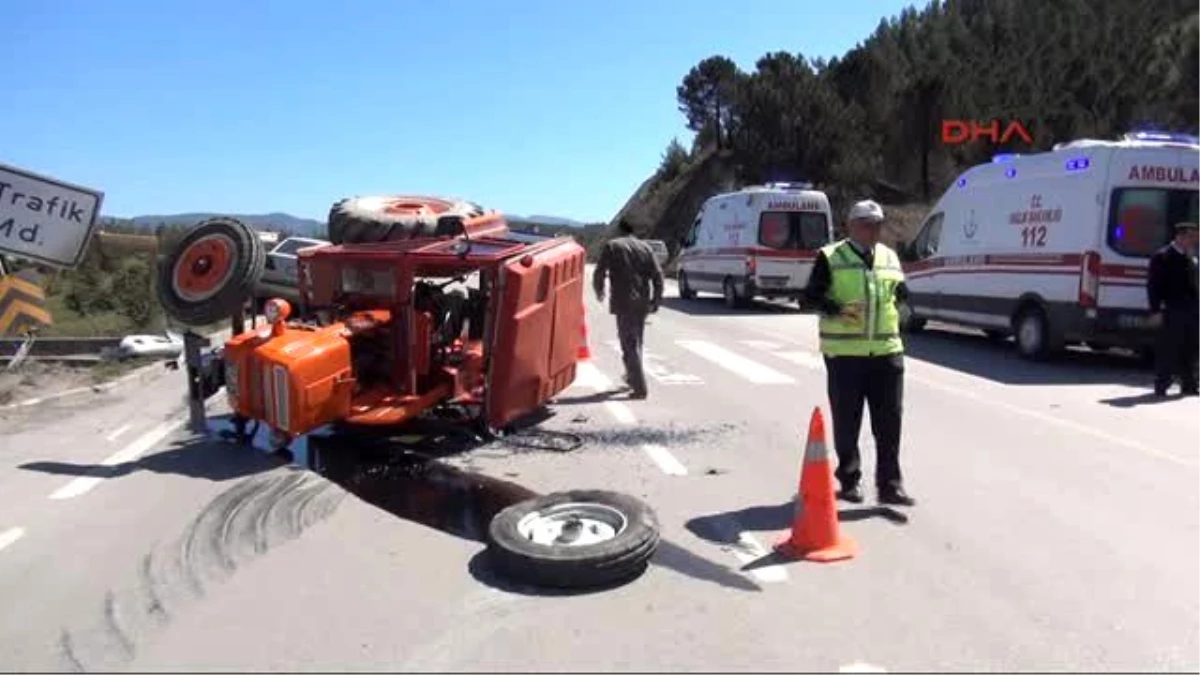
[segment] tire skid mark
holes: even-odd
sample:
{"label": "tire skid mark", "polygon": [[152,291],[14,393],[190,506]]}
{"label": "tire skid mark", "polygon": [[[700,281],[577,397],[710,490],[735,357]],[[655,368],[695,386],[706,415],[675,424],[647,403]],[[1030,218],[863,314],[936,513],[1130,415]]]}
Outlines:
{"label": "tire skid mark", "polygon": [[117,642],[125,659],[132,659],[136,654],[136,645],[126,629],[122,625],[118,611],[116,595],[114,591],[110,590],[105,593],[104,608],[105,630]]}
{"label": "tire skid mark", "polygon": [[297,467],[285,467],[262,475],[244,479],[213,498],[189,522],[178,537],[166,545],[156,544],[140,559],[127,586],[110,588],[105,594],[99,616],[82,626],[63,627],[58,646],[64,667],[75,672],[122,669],[137,656],[139,644],[144,644],[156,631],[167,627],[188,602],[202,601],[210,588],[230,578],[239,568],[288,541],[294,540],[335,512],[346,493],[335,484]]}
{"label": "tire skid mark", "polygon": [[73,639],[71,634],[68,630],[64,629],[60,632],[59,643],[59,650],[62,660],[66,666],[65,670],[72,672],[85,672],[86,670],[78,658],[75,652]]}

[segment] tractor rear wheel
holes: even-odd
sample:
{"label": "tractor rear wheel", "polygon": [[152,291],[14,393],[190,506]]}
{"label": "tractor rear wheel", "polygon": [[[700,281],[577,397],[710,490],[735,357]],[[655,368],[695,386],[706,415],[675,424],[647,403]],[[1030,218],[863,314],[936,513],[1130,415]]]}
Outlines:
{"label": "tractor rear wheel", "polygon": [[442,217],[451,216],[466,218],[482,215],[484,211],[480,206],[466,201],[415,196],[362,196],[342,199],[333,205],[328,216],[328,237],[333,244],[353,244],[368,243],[434,236],[438,233],[438,223]]}
{"label": "tractor rear wheel", "polygon": [[201,222],[186,234],[175,249],[161,263],[158,270],[157,294],[161,305],[170,317],[188,326],[206,326],[229,318],[245,307],[264,269],[266,252],[256,232],[249,226],[233,218],[216,217]]}

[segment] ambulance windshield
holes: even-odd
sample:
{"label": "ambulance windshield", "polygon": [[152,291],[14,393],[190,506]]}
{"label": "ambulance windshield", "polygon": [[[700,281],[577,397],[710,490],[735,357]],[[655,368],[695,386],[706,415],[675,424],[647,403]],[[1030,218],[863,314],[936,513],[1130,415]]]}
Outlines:
{"label": "ambulance windshield", "polygon": [[1115,253],[1130,257],[1148,257],[1171,241],[1174,224],[1183,221],[1197,222],[1198,192],[1194,190],[1151,188],[1122,188],[1113,191],[1108,232],[1108,245]]}
{"label": "ambulance windshield", "polygon": [[816,250],[829,243],[830,237],[825,213],[797,211],[768,211],[761,214],[759,226],[759,244],[769,248],[787,250]]}

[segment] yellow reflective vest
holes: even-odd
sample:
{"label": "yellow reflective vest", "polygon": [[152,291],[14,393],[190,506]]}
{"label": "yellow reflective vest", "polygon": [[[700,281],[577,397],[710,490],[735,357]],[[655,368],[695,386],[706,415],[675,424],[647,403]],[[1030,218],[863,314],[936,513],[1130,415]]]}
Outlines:
{"label": "yellow reflective vest", "polygon": [[819,323],[820,340],[822,353],[831,356],[882,356],[903,353],[903,345],[900,335],[900,317],[895,296],[897,286],[904,281],[899,258],[891,248],[876,243],[872,269],[867,269],[865,262],[853,249],[849,240],[845,239],[820,249],[828,260],[831,277],[828,297],[842,307],[860,302],[861,311],[858,319],[841,316],[821,316]]}

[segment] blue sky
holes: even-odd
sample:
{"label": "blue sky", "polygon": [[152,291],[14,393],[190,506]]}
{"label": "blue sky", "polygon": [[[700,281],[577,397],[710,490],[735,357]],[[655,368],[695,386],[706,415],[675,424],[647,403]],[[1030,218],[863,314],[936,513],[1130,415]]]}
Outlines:
{"label": "blue sky", "polygon": [[881,19],[915,3],[890,0],[611,1],[593,4],[542,1],[294,0],[6,0],[0,38],[6,94],[0,102],[1,162],[105,191],[105,215],[125,216],[198,211],[249,213],[280,211],[323,220],[332,202],[346,195],[384,193],[452,194],[515,214],[548,214],[588,221],[608,221],[656,166],[670,138],[691,141],[675,102],[675,88],[691,66],[710,54],[726,54],[746,70],[765,52],[780,50],[827,57],[842,54],[871,33]]}

